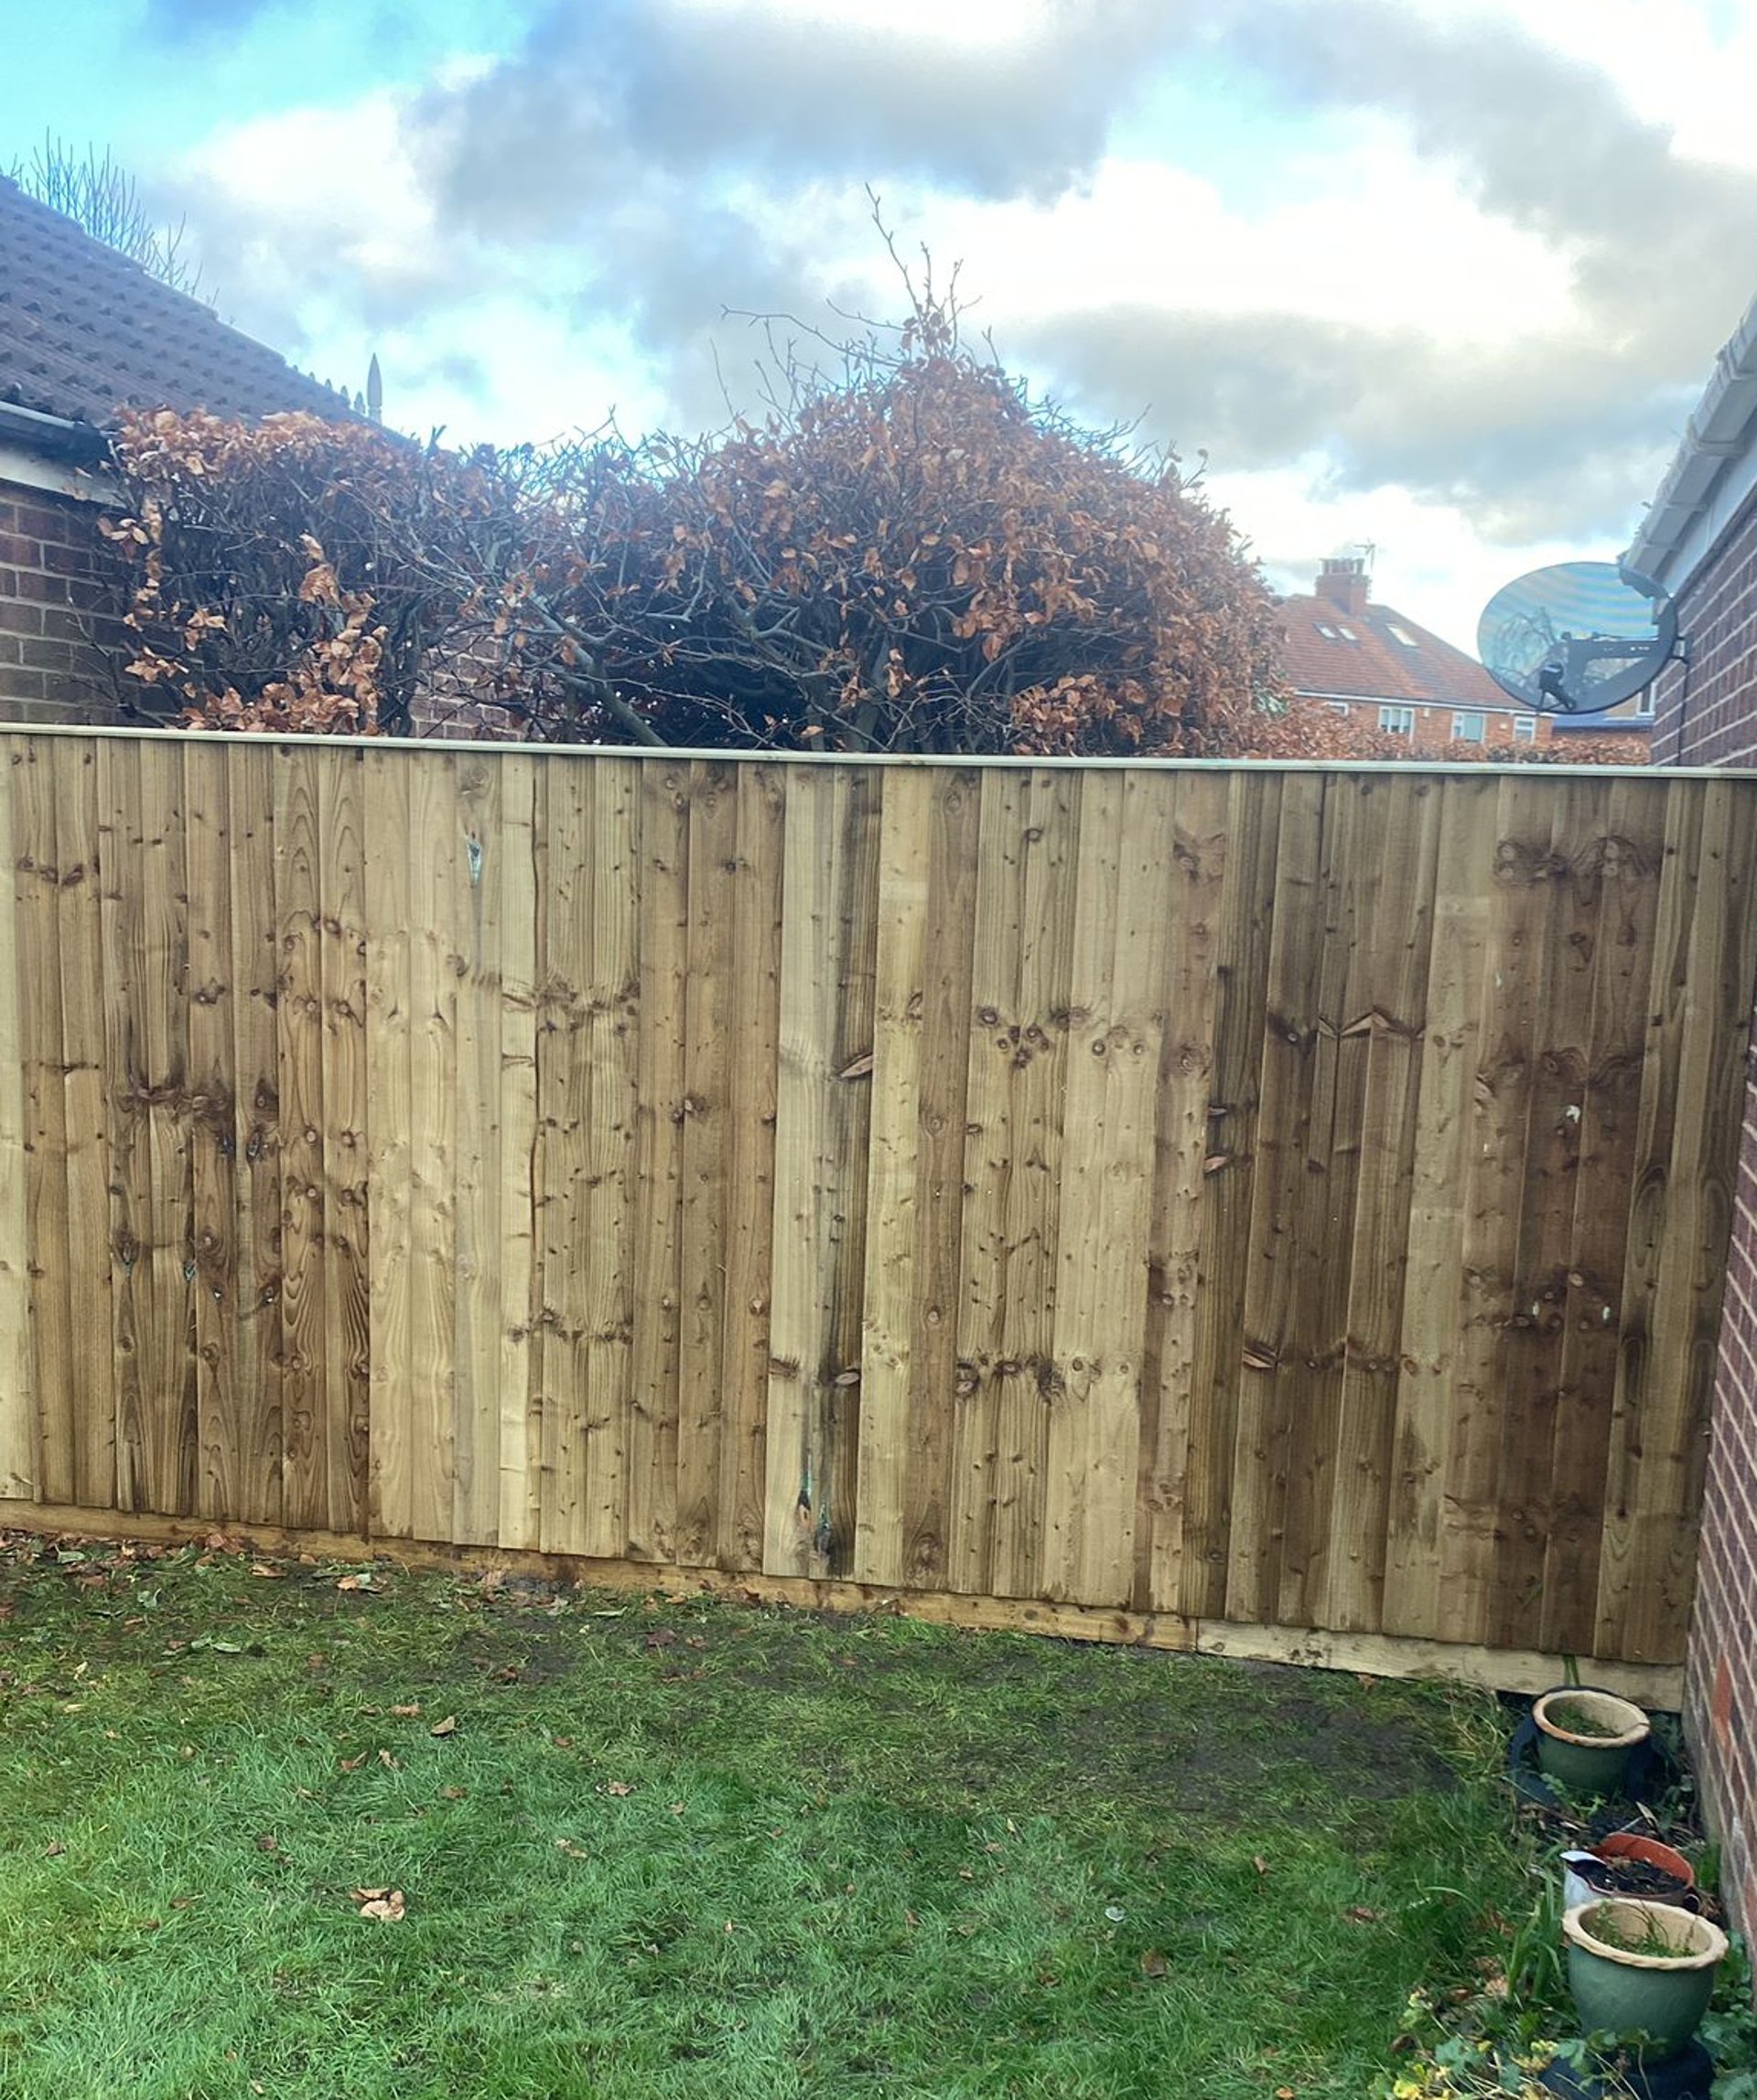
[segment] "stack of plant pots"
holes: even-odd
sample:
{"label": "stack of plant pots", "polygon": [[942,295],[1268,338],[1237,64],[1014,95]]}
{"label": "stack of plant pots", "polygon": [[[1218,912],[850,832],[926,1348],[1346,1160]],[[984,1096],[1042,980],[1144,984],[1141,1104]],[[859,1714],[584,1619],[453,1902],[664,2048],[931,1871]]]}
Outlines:
{"label": "stack of plant pots", "polygon": [[[1643,2100],[1709,2100],[1714,2064],[1694,2036],[1711,1998],[1717,1967],[1729,1947],[1724,1933],[1695,1910],[1694,1873],[1679,1853],[1652,1838],[1619,1832],[1568,1858],[1568,1906],[1563,1921],[1568,1977],[1584,2037],[1618,2037],[1615,2080],[1582,2073],[1560,2060],[1544,2075],[1546,2088],[1570,2100],[1595,2100],[1612,2092]],[[1533,1705],[1538,1764],[1547,1777],[1576,1794],[1611,1798],[1623,1793],[1630,1760],[1647,1740],[1650,1722],[1641,1708],[1607,1692],[1572,1685],[1547,1693]],[[1618,1880],[1639,1879],[1654,1892],[1643,1895],[1617,1892]]]}

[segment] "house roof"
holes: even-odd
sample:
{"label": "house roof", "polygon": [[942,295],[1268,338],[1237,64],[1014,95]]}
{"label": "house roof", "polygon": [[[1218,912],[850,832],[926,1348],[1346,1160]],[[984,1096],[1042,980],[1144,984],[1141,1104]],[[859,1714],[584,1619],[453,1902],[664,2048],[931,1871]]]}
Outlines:
{"label": "house roof", "polygon": [[124,407],[204,408],[223,415],[250,419],[296,409],[331,417],[350,413],[345,396],[293,369],[279,354],[227,325],[202,303],[154,279],[133,262],[92,238],[68,218],[28,197],[14,182],[0,177],[0,403],[104,429]]}
{"label": "house roof", "polygon": [[1364,587],[1350,603],[1326,595],[1294,596],[1280,599],[1277,610],[1284,631],[1282,672],[1296,692],[1302,695],[1509,710],[1515,705],[1478,662],[1393,608],[1366,602]]}

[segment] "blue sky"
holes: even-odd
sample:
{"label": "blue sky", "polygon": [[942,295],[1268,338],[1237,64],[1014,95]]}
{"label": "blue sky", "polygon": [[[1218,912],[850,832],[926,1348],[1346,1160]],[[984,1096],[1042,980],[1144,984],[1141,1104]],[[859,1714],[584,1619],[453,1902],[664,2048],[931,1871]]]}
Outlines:
{"label": "blue sky", "polygon": [[1376,596],[1467,644],[1489,592],[1525,566],[1625,544],[1721,344],[1757,287],[1757,0],[1,0],[0,156],[26,155],[44,133],[113,149],[185,235],[222,314],[327,378],[356,386],[377,351],[393,422],[501,441],[592,427],[614,408],[625,427],[706,428],[749,393],[753,335],[723,308],[781,311],[835,327],[827,302],[884,313],[897,303],[867,210],[869,184],[903,243],[953,262],[1008,361],[1096,422],[1134,418],[1194,464],[1280,586],[1297,588],[1323,555],[1371,544]]}

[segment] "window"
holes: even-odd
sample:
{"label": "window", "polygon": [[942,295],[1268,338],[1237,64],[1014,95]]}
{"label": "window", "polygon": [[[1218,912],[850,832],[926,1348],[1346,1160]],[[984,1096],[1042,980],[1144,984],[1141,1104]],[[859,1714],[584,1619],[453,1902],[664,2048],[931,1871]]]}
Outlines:
{"label": "window", "polygon": [[1537,726],[1536,716],[1516,716],[1514,722],[1514,734],[1515,740],[1532,742],[1536,740]]}
{"label": "window", "polygon": [[1413,649],[1419,648],[1420,644],[1417,638],[1395,622],[1387,621],[1386,628],[1391,636],[1403,646]]}
{"label": "window", "polygon": [[1399,736],[1413,736],[1415,726],[1415,712],[1412,706],[1385,705],[1379,707],[1378,726],[1382,733]]}
{"label": "window", "polygon": [[1347,716],[1350,712],[1349,703],[1331,700],[1324,703],[1327,707],[1343,716]]}
{"label": "window", "polygon": [[1355,632],[1346,625],[1342,625],[1336,630],[1341,638],[1352,642],[1358,641],[1359,638]]}
{"label": "window", "polygon": [[1486,716],[1482,711],[1456,712],[1452,717],[1452,739],[1471,742],[1482,742],[1486,740]]}
{"label": "window", "polygon": [[1317,627],[1318,633],[1323,638],[1332,640],[1338,639],[1337,630],[1324,623],[1319,623]]}

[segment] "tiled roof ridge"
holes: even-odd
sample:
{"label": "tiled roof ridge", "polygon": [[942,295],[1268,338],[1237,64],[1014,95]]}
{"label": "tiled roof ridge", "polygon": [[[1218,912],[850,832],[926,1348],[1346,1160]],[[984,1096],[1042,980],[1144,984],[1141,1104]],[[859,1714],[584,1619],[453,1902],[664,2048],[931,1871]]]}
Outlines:
{"label": "tiled roof ridge", "polygon": [[353,414],[348,395],[299,372],[276,351],[223,320],[201,300],[173,288],[7,178],[0,176],[0,402],[105,429],[125,407],[196,409],[252,420],[294,409],[337,418]]}

